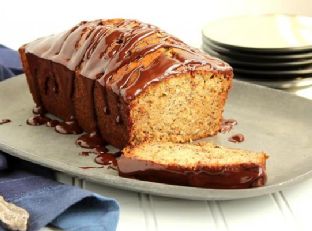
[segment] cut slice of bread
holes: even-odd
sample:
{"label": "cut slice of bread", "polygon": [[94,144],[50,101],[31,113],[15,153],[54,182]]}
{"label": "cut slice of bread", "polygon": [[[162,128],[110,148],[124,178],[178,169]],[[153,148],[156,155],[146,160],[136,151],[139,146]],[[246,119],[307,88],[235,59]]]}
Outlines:
{"label": "cut slice of bread", "polygon": [[180,185],[211,188],[245,188],[256,187],[264,185],[266,181],[266,159],[269,157],[263,152],[258,153],[245,150],[225,148],[211,143],[187,144],[179,144],[168,142],[163,143],[157,142],[152,143],[145,143],[132,147],[127,147],[123,150],[123,154],[118,161],[118,170],[120,176],[149,181]]}

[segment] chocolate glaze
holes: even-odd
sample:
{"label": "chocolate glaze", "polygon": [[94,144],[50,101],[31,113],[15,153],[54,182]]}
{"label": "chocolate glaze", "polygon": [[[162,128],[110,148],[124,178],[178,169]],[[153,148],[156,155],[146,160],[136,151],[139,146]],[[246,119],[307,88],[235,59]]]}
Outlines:
{"label": "chocolate glaze", "polygon": [[[179,73],[194,71],[199,67],[204,66],[209,67],[210,70],[216,73],[220,71],[227,73],[227,75],[232,75],[232,70],[230,66],[217,58],[214,58],[196,49],[191,48],[178,39],[168,34],[154,26],[134,20],[113,19],[115,20],[98,20],[87,22],[82,22],[68,31],[41,39],[26,45],[25,51],[46,59],[65,65],[69,70],[76,70],[85,77],[93,79],[98,79],[103,86],[112,88],[115,93],[124,98],[125,101],[131,100],[138,94],[151,84]],[[122,67],[132,62],[143,58],[158,49],[164,49],[170,53],[159,56],[151,65],[139,67],[117,80],[112,78],[114,74]],[[159,40],[156,43],[138,47],[138,43],[153,36]],[[138,73],[133,82],[132,80],[134,72]],[[153,73],[152,77],[149,73]]]}
{"label": "chocolate glaze", "polygon": [[[146,27],[142,27],[141,29],[135,30],[130,34],[124,33],[124,40],[129,42],[127,43],[120,49],[117,52],[107,65],[103,76],[99,80],[101,85],[110,87],[117,95],[122,96],[125,101],[129,101],[139,94],[148,86],[152,83],[159,82],[164,78],[188,71],[193,71],[200,66],[210,66],[211,70],[217,72],[221,70],[226,70],[231,71],[231,68],[219,60],[207,56],[198,51],[191,48],[177,39],[172,37],[158,29]],[[168,50],[177,49],[174,51],[171,58],[170,55],[163,54],[157,57],[150,65],[145,67],[140,65],[117,80],[113,80],[113,74],[123,66],[143,57],[161,48]],[[160,40],[157,44],[153,44],[146,46],[143,48],[132,51],[137,43],[145,37],[137,35],[155,34],[156,33],[161,34]]]}
{"label": "chocolate glaze", "polygon": [[95,36],[100,32],[97,27],[97,26],[101,24],[101,20],[94,21],[82,24],[79,27],[69,34],[67,38],[63,41],[62,46],[58,53],[52,57],[52,61],[65,65],[70,70],[74,70],[80,62],[87,49],[90,45],[94,36]]}
{"label": "chocolate glaze", "polygon": [[95,152],[97,156],[96,155],[95,161],[96,163],[104,165],[112,164],[112,165],[116,166],[116,158],[117,158],[121,156],[121,152],[120,151],[113,153],[109,153],[107,148],[105,147],[101,147],[99,148],[95,148]]}
{"label": "chocolate glaze", "polygon": [[83,148],[93,149],[94,148],[102,148],[105,144],[105,143],[99,135],[95,132],[91,133],[89,133],[81,135],[76,141],[76,144]]}
{"label": "chocolate glaze", "polygon": [[236,124],[237,126],[238,122],[234,119],[223,119],[222,122],[220,131],[221,133],[225,133],[231,131]]}
{"label": "chocolate glaze", "polygon": [[51,120],[51,119],[43,115],[39,114],[36,114],[34,115],[28,119],[27,119],[26,123],[29,125],[35,126],[39,126],[45,124]]}
{"label": "chocolate glaze", "polygon": [[74,118],[71,118],[71,120],[61,122],[55,126],[55,131],[61,134],[81,134],[83,132],[82,130],[77,123]]}
{"label": "chocolate glaze", "polygon": [[99,155],[103,153],[106,154],[104,153],[108,153],[108,148],[105,146],[99,146],[101,147],[97,147],[94,149],[96,154]]}
{"label": "chocolate glaze", "polygon": [[181,167],[173,166],[165,166],[148,161],[132,159],[122,156],[117,159],[117,163],[119,175],[123,177],[134,178],[142,180],[156,182],[197,187],[233,189],[256,187],[264,185],[267,179],[264,167],[253,164],[243,164],[235,166],[230,166],[226,168],[221,168],[217,169],[204,167],[196,169],[185,169]]}
{"label": "chocolate glaze", "polygon": [[60,121],[51,119],[44,115],[44,111],[41,106],[36,106],[33,110],[34,115],[28,119],[27,118],[26,124],[34,126],[38,126],[46,124],[47,127],[55,127],[55,131],[62,134],[78,134],[82,133],[82,130],[77,123],[73,117],[70,118],[70,120],[61,122]]}
{"label": "chocolate glaze", "polygon": [[104,166],[91,167],[87,166],[82,166],[84,167],[80,167],[78,168],[85,169],[91,169],[100,168],[104,168]]}
{"label": "chocolate glaze", "polygon": [[95,161],[97,164],[104,165],[110,165],[117,166],[117,161],[116,157],[119,157],[113,154],[107,153],[103,153],[98,155],[97,155],[95,159]]}
{"label": "chocolate glaze", "polygon": [[244,135],[239,133],[237,134],[235,134],[228,138],[228,141],[235,143],[239,143],[244,141],[245,139]]}
{"label": "chocolate glaze", "polygon": [[44,125],[44,124],[48,127],[54,127],[60,123],[58,120],[54,120],[47,117],[44,114],[45,111],[44,110],[42,107],[37,105],[37,106],[34,107],[32,111],[34,115],[27,120],[26,122],[28,125],[37,126]]}
{"label": "chocolate glaze", "polygon": [[12,121],[9,119],[0,119],[0,125],[7,124],[5,123],[9,123]]}
{"label": "chocolate glaze", "polygon": [[44,110],[39,106],[36,106],[33,110],[34,115],[28,119],[27,119],[26,123],[29,125],[36,126],[44,125],[44,124],[48,127],[55,127],[55,131],[62,134],[78,134],[83,133],[81,129],[74,119],[71,116],[70,120],[61,122],[57,120],[54,120],[49,118],[43,114]]}
{"label": "chocolate glaze", "polygon": [[86,151],[82,151],[84,152],[80,152],[79,155],[82,156],[91,156],[89,155],[93,152]]}
{"label": "chocolate glaze", "polygon": [[[82,22],[71,29],[65,32],[58,34],[39,39],[35,41],[25,45],[25,52],[30,54],[34,54],[37,56],[46,60],[52,60],[52,70],[57,70],[54,74],[58,76],[59,75],[62,77],[63,72],[61,71],[64,69],[74,70],[76,66],[80,61],[84,53],[90,42],[89,38],[98,24],[102,23],[102,19],[89,22]],[[63,88],[61,89],[62,91],[60,95],[64,95],[65,98],[71,99],[73,94],[74,78],[74,72],[72,72],[73,77],[59,78],[62,83]],[[68,118],[73,116],[73,108],[69,108],[71,114],[66,116],[65,120],[68,120]],[[53,89],[55,94],[60,90],[56,85]],[[34,88],[38,89],[38,83],[39,82],[35,81]],[[61,64],[65,67],[60,69],[57,65]],[[36,71],[34,71],[33,75],[35,75],[34,79],[37,79],[36,75]],[[50,80],[56,82],[51,76]]]}
{"label": "chocolate glaze", "polygon": [[111,166],[112,166],[113,169],[116,169],[117,165],[117,158],[121,156],[121,152],[109,153],[107,148],[103,146],[102,147],[96,148],[95,148],[91,151],[84,151],[80,153],[79,154],[79,155],[84,156],[88,156],[91,154],[93,154],[97,156],[94,158],[94,162],[98,164],[106,166],[106,165]]}
{"label": "chocolate glaze", "polygon": [[47,127],[55,127],[61,123],[57,120],[52,120],[52,119],[46,122],[46,124]]}
{"label": "chocolate glaze", "polygon": [[42,106],[41,106],[38,105],[34,107],[32,111],[34,113],[32,114],[39,115],[40,115],[44,114],[44,110],[43,110]]}
{"label": "chocolate glaze", "polygon": [[116,158],[120,156],[122,154],[119,152],[113,153],[109,153],[104,141],[102,139],[96,132],[88,134],[85,134],[81,136],[76,140],[76,144],[83,148],[91,149],[93,150],[88,151],[84,151],[79,154],[79,155],[84,156],[89,156],[90,154],[94,154],[96,155],[95,160],[94,158],[95,163],[102,165],[111,165],[116,167],[117,163]]}

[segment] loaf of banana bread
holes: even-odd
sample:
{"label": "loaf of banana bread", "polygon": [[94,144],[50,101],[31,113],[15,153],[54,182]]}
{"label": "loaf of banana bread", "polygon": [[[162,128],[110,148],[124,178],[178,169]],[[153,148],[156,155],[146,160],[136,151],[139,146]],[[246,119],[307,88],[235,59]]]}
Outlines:
{"label": "loaf of banana bread", "polygon": [[185,44],[185,43],[154,26],[134,20],[117,19],[84,21],[64,32],[41,38],[22,46],[19,50],[30,90],[36,105],[45,111],[55,115],[64,120],[76,121],[83,130],[89,133],[99,132],[104,140],[117,147],[122,148],[129,144],[134,145],[146,141],[160,141],[185,142],[216,134],[220,128],[224,106],[231,84],[233,75],[232,68],[227,64]]}

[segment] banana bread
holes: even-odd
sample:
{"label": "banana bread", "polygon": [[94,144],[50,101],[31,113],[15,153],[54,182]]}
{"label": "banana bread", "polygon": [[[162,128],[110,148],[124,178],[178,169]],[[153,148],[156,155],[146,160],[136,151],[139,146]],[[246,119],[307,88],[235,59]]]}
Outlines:
{"label": "banana bread", "polygon": [[117,161],[119,176],[157,182],[198,187],[215,188],[245,188],[256,187],[264,185],[266,181],[266,162],[267,156],[264,152],[258,153],[237,149],[230,149],[215,145],[211,143],[187,144],[179,144],[168,142],[161,143],[159,142],[144,143],[131,147],[127,147],[123,150],[123,154]]}
{"label": "banana bread", "polygon": [[84,21],[65,32],[38,39],[23,46],[19,49],[29,87],[36,105],[64,120],[76,120],[81,128],[88,133],[99,132],[104,140],[117,147],[122,148],[129,144],[134,145],[148,140],[159,141],[185,142],[216,134],[220,130],[223,108],[231,85],[233,74],[232,68],[224,62],[189,46],[179,40],[156,27],[136,20],[111,19],[107,20]]}

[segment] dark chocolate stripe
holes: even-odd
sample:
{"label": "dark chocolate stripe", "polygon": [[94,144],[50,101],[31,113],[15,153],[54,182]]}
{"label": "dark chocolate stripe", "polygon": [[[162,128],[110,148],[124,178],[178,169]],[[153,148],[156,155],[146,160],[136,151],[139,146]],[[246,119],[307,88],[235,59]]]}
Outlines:
{"label": "dark chocolate stripe", "polygon": [[127,157],[123,155],[117,159],[117,163],[119,175],[123,177],[134,178],[147,181],[189,186],[196,187],[231,189],[239,189],[263,186],[267,179],[265,167],[254,163],[243,163],[232,166],[226,165],[215,168],[215,166],[209,167],[209,166],[194,168],[196,169],[190,169],[186,167],[175,165],[164,165],[150,161]]}

